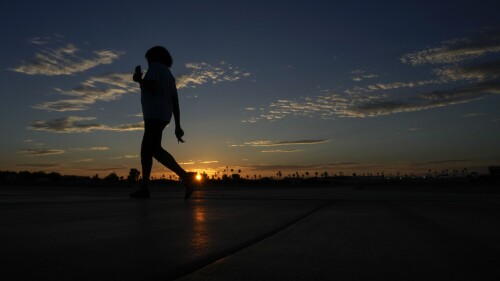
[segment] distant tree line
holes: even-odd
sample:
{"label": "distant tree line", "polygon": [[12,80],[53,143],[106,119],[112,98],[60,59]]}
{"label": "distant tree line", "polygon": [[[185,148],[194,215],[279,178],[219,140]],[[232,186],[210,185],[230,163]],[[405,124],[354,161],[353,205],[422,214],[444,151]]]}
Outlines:
{"label": "distant tree line", "polygon": [[[103,178],[100,178],[98,174],[96,174],[92,177],[88,176],[62,175],[57,172],[50,172],[38,171],[34,172],[26,171],[21,171],[17,172],[13,171],[0,171],[0,182],[46,182],[48,181],[53,182],[68,181],[77,182],[75,181],[84,182],[98,181],[113,182],[117,182],[124,181],[124,178],[117,175],[116,172],[112,172]],[[136,171],[131,173],[127,179],[127,180],[131,182],[135,182],[137,180],[139,173],[136,169],[132,169]]]}
{"label": "distant tree line", "polygon": [[46,180],[57,181],[62,179],[63,177],[60,173],[54,172],[47,173],[42,171],[33,172],[25,171],[16,172],[10,171],[0,171],[0,179],[3,180]]}
{"label": "distant tree line", "polygon": [[[226,168],[222,173],[216,172],[212,175],[201,173],[203,181],[210,183],[233,184],[231,183],[246,184],[290,184],[294,185],[303,184],[349,184],[357,182],[381,184],[388,183],[416,183],[447,180],[461,180],[483,178],[487,177],[498,180],[500,173],[500,166],[489,166],[490,175],[479,176],[476,172],[468,173],[466,168],[462,171],[453,171],[449,175],[447,170],[441,171],[439,173],[429,170],[425,176],[417,176],[411,173],[402,175],[398,172],[394,175],[387,175],[382,172],[374,174],[368,173],[346,175],[341,172],[332,175],[327,172],[316,172],[312,173],[306,172],[301,173],[297,172],[284,174],[279,170],[274,176],[266,177],[257,174],[242,176],[242,171]],[[98,183],[135,184],[141,180],[141,172],[135,168],[131,168],[126,178],[122,176],[118,176],[116,172],[112,172],[102,178],[97,174],[89,176],[62,175],[57,172],[49,172],[39,171],[35,172],[25,171],[13,172],[15,171],[0,171],[0,182],[5,183],[10,183],[19,182],[23,183],[60,182]],[[179,179],[173,175],[168,178],[164,175],[160,178],[152,178],[153,181],[162,182],[175,182]]]}

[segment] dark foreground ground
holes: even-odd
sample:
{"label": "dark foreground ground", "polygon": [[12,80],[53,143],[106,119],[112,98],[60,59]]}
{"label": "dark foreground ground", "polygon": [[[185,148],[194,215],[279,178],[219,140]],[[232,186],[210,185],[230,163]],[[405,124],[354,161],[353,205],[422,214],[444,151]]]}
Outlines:
{"label": "dark foreground ground", "polygon": [[0,186],[0,269],[2,280],[280,280],[500,280],[500,196],[499,192],[461,193],[360,189],[336,187],[330,188],[213,188],[203,191],[195,191],[193,198],[186,202],[182,199],[183,191],[177,187],[157,189],[150,200],[134,200],[127,198],[130,188],[84,188]]}

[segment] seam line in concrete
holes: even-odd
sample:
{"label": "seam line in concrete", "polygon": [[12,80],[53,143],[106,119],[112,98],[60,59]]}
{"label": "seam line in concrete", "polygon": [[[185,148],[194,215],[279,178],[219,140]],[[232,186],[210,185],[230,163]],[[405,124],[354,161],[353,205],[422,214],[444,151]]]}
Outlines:
{"label": "seam line in concrete", "polygon": [[199,259],[179,267],[172,271],[160,276],[162,280],[175,280],[177,279],[195,272],[216,262],[248,248],[280,232],[290,227],[304,219],[316,213],[332,203],[333,199],[328,201],[297,217],[280,226],[237,245],[218,252]]}

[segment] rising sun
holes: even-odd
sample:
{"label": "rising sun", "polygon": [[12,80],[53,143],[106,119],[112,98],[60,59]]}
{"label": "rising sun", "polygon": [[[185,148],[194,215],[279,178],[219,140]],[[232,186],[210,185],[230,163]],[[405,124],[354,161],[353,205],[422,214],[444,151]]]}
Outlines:
{"label": "rising sun", "polygon": [[196,176],[196,180],[201,181],[202,177],[200,174],[197,174]]}

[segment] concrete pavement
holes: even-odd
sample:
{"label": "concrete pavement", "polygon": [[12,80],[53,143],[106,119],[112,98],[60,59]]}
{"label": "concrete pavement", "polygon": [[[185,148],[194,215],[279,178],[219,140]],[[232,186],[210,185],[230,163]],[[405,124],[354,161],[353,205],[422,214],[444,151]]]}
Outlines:
{"label": "concrete pavement", "polygon": [[499,280],[500,245],[499,234],[500,194],[473,194],[370,190],[360,190],[336,187],[332,188],[215,188],[204,191],[195,191],[192,200],[184,202],[182,190],[175,188],[164,188],[153,190],[153,198],[146,200],[132,200],[127,197],[131,188],[74,188],[18,187],[0,186],[0,272],[10,280]]}

